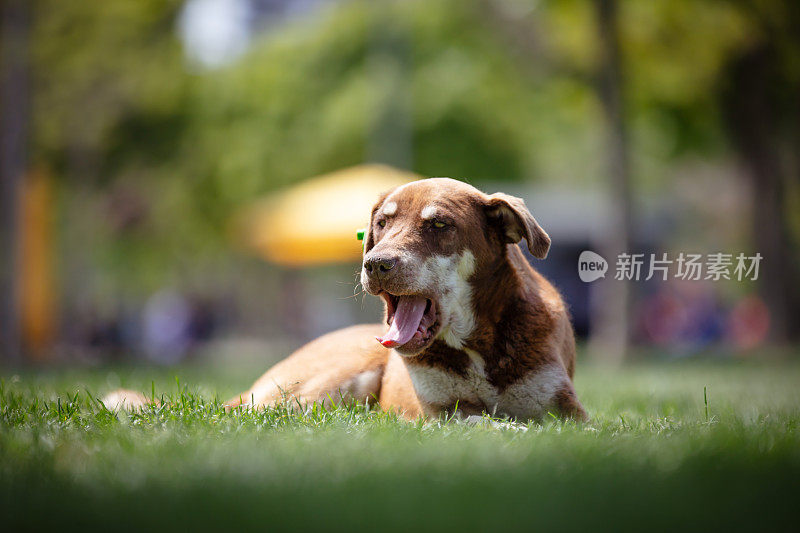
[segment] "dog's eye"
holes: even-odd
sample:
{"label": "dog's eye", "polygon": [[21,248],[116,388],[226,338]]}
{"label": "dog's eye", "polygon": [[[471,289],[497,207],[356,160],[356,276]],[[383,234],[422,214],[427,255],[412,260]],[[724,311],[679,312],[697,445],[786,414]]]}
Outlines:
{"label": "dog's eye", "polygon": [[442,229],[446,227],[448,225],[444,222],[440,221],[434,221],[433,224],[434,227],[438,229]]}
{"label": "dog's eye", "polygon": [[378,226],[382,228],[386,226],[386,220],[381,220],[378,222]]}

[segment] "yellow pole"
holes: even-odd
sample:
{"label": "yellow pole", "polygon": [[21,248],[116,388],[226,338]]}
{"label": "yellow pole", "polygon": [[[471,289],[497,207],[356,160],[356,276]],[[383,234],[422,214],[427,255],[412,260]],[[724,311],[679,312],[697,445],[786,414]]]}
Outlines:
{"label": "yellow pole", "polygon": [[21,282],[19,296],[22,342],[24,350],[35,361],[42,361],[48,358],[56,328],[55,313],[55,289],[53,277],[53,243],[52,220],[54,210],[51,180],[43,169],[37,169],[30,172],[23,181],[22,188],[20,231],[21,235],[20,274]]}

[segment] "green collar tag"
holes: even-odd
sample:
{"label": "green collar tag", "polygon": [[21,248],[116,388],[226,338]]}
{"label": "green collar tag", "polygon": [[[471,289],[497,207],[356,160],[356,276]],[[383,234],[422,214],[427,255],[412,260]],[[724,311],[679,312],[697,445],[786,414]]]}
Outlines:
{"label": "green collar tag", "polygon": [[366,231],[363,227],[362,229],[358,229],[356,233],[357,239],[362,242],[362,254],[364,250],[364,242],[365,231]]}

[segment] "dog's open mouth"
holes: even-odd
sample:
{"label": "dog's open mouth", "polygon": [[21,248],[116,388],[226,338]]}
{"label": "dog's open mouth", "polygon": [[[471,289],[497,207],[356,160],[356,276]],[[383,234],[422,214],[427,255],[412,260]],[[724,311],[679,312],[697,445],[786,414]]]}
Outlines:
{"label": "dog's open mouth", "polygon": [[389,329],[383,336],[376,339],[384,346],[390,348],[395,348],[402,352],[409,353],[416,353],[431,341],[437,333],[440,325],[436,302],[431,299],[418,295],[393,295],[383,291],[380,295],[387,304],[387,322]]}

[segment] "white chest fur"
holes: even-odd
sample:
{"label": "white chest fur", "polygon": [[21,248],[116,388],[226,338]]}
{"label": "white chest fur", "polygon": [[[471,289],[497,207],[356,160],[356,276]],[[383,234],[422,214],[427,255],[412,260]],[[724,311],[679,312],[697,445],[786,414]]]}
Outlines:
{"label": "white chest fur", "polygon": [[555,393],[568,384],[569,380],[565,370],[559,365],[549,365],[535,372],[530,373],[507,387],[501,392],[489,382],[486,376],[483,359],[478,353],[465,349],[470,358],[470,363],[465,372],[461,374],[436,367],[414,364],[407,367],[416,392],[425,409],[431,414],[441,410],[451,408],[458,402],[463,406],[468,405],[496,416],[507,416],[523,418],[535,418],[543,416],[551,409]]}

